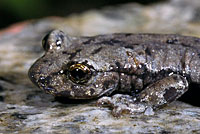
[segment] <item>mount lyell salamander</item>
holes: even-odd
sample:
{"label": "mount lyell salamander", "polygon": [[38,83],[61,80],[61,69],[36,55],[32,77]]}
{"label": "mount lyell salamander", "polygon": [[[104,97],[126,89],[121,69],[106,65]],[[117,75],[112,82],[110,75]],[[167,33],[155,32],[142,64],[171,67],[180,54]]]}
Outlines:
{"label": "mount lyell salamander", "polygon": [[189,84],[200,84],[200,38],[170,34],[136,34],[120,33],[101,35],[90,37],[72,37],[59,30],[54,30],[45,36],[43,40],[42,45],[46,53],[32,65],[29,71],[29,76],[32,82],[40,88],[49,93],[55,96],[60,96],[72,99],[86,99],[99,98],[96,104],[111,107],[112,109],[112,113],[117,116],[126,113],[140,113],[150,108],[154,110],[162,107],[178,98],[188,90]]}

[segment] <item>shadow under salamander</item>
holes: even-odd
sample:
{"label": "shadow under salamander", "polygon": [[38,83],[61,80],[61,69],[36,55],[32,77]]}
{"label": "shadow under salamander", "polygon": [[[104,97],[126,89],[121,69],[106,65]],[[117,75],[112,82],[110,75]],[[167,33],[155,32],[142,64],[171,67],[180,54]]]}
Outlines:
{"label": "shadow under salamander", "polygon": [[[193,85],[190,85],[189,89],[185,94],[181,96],[178,100],[186,103],[191,104],[191,105],[200,107],[200,85],[196,84],[191,84]],[[55,101],[59,102],[63,104],[86,104],[92,102],[97,102],[95,101],[99,99],[100,98],[92,99],[69,99],[65,97],[55,97]]]}
{"label": "shadow under salamander", "polygon": [[191,105],[200,107],[200,85],[196,84],[192,84],[189,86],[189,90],[178,99],[179,100],[186,103],[191,104]]}
{"label": "shadow under salamander", "polygon": [[71,99],[64,97],[55,97],[55,101],[65,104],[86,104],[91,102],[97,99]]}

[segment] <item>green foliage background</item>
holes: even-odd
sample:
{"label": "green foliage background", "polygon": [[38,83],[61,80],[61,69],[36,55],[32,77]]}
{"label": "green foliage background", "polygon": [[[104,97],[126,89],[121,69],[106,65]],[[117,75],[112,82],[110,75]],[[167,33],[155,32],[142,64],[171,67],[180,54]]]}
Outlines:
{"label": "green foliage background", "polygon": [[83,11],[86,10],[97,8],[97,9],[102,7],[105,6],[119,4],[131,2],[138,2],[142,4],[149,4],[160,1],[165,1],[163,0],[0,0],[0,15],[1,19],[0,24],[0,28],[6,27],[7,26],[13,23],[29,19],[42,18],[40,17],[51,16],[66,16],[69,14],[74,13],[78,13]]}

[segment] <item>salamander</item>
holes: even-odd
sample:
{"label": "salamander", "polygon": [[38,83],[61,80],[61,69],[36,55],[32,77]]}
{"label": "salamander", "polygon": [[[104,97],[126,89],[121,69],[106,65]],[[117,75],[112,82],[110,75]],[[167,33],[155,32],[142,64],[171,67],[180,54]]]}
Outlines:
{"label": "salamander", "polygon": [[46,92],[56,96],[60,96],[72,99],[98,99],[97,104],[101,106],[107,106],[111,108],[113,115],[117,116],[126,113],[132,113],[130,114],[144,112],[148,109],[156,110],[174,101],[184,94],[192,83],[200,84],[200,38],[185,36],[174,34],[143,34],[119,33],[100,35],[89,37],[76,37],[68,35],[59,30],[54,30],[46,35],[41,43],[46,53],[34,63],[29,70],[28,75],[33,83]]}

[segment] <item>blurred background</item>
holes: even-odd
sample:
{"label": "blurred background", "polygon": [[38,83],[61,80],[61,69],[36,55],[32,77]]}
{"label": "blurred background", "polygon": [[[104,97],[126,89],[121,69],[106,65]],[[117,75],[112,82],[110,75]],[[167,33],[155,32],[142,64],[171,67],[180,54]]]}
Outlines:
{"label": "blurred background", "polygon": [[58,0],[60,1],[52,0],[0,0],[0,15],[1,19],[0,24],[0,29],[6,27],[11,24],[25,20],[31,19],[35,19],[47,16],[66,16],[73,13],[78,13],[91,9],[99,9],[102,7],[111,5],[115,5],[124,3],[135,2],[142,4],[150,4],[155,3],[161,1],[165,1],[163,0],[101,0],[97,1],[93,0],[85,0],[84,2],[81,0]]}

